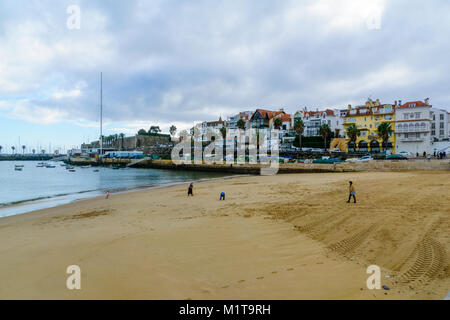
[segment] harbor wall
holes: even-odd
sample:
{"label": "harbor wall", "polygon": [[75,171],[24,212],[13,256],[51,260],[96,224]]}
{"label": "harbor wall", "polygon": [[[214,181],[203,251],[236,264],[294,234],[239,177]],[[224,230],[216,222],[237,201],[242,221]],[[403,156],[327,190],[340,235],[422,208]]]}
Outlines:
{"label": "harbor wall", "polygon": [[[331,164],[297,163],[280,163],[278,173],[309,173],[332,172],[349,172],[372,171],[410,171],[423,170],[446,171],[450,171],[450,160],[420,160],[376,160],[368,162],[346,162]],[[138,168],[148,168],[172,170],[185,170],[196,171],[221,172],[239,174],[260,174],[261,165],[257,164],[205,164],[176,164],[169,160],[149,160],[141,161],[132,166]],[[88,165],[101,166],[122,165],[124,166],[136,160],[124,159],[102,159],[102,163],[95,160],[71,158],[68,162],[74,165]]]}

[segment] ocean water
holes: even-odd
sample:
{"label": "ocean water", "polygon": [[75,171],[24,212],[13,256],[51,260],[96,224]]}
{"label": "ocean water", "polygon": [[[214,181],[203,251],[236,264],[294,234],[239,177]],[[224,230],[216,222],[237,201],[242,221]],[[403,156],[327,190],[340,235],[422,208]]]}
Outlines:
{"label": "ocean water", "polygon": [[[104,195],[108,190],[112,193],[144,188],[148,188],[223,177],[230,174],[196,172],[188,171],[148,169],[138,169],[130,168],[114,170],[110,168],[98,167],[85,168],[75,167],[76,172],[70,172],[60,165],[62,162],[51,163],[57,168],[36,168],[38,161],[0,161],[0,217],[15,215],[68,203],[78,200]],[[15,165],[24,165],[23,171],[15,171]],[[94,172],[97,168],[100,172]]]}

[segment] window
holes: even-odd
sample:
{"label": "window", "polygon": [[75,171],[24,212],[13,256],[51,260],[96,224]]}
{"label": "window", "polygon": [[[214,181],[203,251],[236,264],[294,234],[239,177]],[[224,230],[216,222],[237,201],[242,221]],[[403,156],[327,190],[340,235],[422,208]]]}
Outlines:
{"label": "window", "polygon": [[367,111],[367,109],[360,109],[360,113],[365,114]]}
{"label": "window", "polygon": [[421,119],[420,118],[421,113],[420,112],[416,112],[415,114],[415,118],[417,119]]}
{"label": "window", "polygon": [[410,109],[411,108],[413,108],[417,105],[414,103],[413,103],[409,104]]}
{"label": "window", "polygon": [[409,115],[410,114],[406,113],[402,116],[404,116],[404,120],[408,120],[409,119]]}
{"label": "window", "polygon": [[432,130],[431,132],[431,136],[432,134],[434,137],[435,133],[435,130]]}
{"label": "window", "polygon": [[389,107],[385,107],[384,110],[385,113],[391,113],[392,112],[392,108],[390,105]]}
{"label": "window", "polygon": [[444,130],[440,130],[440,136],[443,136],[444,134]]}
{"label": "window", "polygon": [[352,109],[351,111],[350,109],[350,114],[354,115],[355,113],[356,115],[356,109]]}
{"label": "window", "polygon": [[385,115],[384,118],[386,120],[391,120],[392,118],[392,116],[390,115]]}
{"label": "window", "polygon": [[444,114],[440,114],[440,120],[443,121],[444,119]]}
{"label": "window", "polygon": [[416,138],[420,138],[420,133],[416,133]]}
{"label": "window", "polygon": [[431,126],[432,129],[435,129],[435,123],[432,123]]}
{"label": "window", "polygon": [[404,136],[407,140],[408,137],[408,133],[405,133]]}
{"label": "window", "polygon": [[444,129],[444,124],[442,121],[440,124],[440,129]]}

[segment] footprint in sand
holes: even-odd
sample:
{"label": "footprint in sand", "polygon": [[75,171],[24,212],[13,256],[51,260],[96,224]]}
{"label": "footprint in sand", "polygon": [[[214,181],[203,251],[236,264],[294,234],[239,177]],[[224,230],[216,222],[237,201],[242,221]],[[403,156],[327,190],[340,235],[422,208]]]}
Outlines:
{"label": "footprint in sand", "polygon": [[295,269],[293,268],[290,268],[286,269],[286,271],[293,271]]}
{"label": "footprint in sand", "polygon": [[244,280],[239,280],[238,283],[242,283],[246,281]]}
{"label": "footprint in sand", "polygon": [[272,274],[277,274],[277,271],[272,271]]}
{"label": "footprint in sand", "polygon": [[221,288],[227,289],[225,288],[229,288],[229,285],[226,285]]}
{"label": "footprint in sand", "polygon": [[256,278],[257,280],[261,280],[265,278],[262,276]]}

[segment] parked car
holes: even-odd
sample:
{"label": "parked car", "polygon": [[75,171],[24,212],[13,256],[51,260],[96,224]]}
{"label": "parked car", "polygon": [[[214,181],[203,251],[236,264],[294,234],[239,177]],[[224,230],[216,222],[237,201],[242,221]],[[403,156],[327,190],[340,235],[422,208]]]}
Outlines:
{"label": "parked car", "polygon": [[405,151],[401,151],[397,154],[408,158],[414,157],[414,155],[410,152]]}
{"label": "parked car", "polygon": [[369,156],[364,156],[356,160],[359,162],[365,162],[369,161],[374,160],[373,157]]}
{"label": "parked car", "polygon": [[408,160],[408,158],[402,155],[398,154],[391,154],[386,156],[386,160]]}
{"label": "parked car", "polygon": [[349,162],[354,162],[352,163],[358,162],[359,159],[357,158],[349,158],[344,161]]}
{"label": "parked car", "polygon": [[313,163],[322,164],[332,164],[338,162],[344,162],[341,160],[336,158],[324,157],[320,159],[317,159],[313,160]]}

